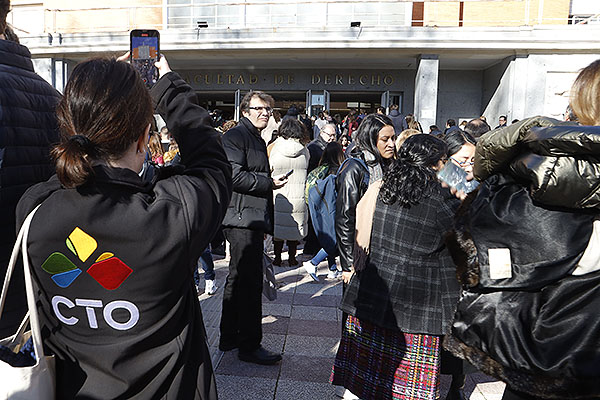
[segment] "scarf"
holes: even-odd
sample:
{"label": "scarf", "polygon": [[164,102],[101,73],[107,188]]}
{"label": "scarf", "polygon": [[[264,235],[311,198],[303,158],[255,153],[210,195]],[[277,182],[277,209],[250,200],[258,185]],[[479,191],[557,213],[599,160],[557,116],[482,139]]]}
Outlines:
{"label": "scarf", "polygon": [[370,243],[373,219],[375,209],[379,192],[382,185],[383,181],[379,179],[370,184],[368,189],[363,196],[357,205],[356,212],[356,225],[355,242],[353,252],[354,267],[355,271],[360,271],[365,268],[370,250]]}

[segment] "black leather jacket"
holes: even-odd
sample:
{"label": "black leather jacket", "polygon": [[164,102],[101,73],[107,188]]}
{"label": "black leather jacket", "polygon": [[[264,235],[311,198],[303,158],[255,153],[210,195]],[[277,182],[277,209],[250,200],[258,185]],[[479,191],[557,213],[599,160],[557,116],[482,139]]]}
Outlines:
{"label": "black leather jacket", "polygon": [[[444,346],[488,374],[502,380],[515,390],[545,399],[596,398],[600,397],[600,322],[596,316],[600,303],[600,272],[597,268],[598,240],[594,230],[600,205],[600,127],[574,125],[543,117],[535,117],[488,133],[479,139],[475,157],[474,176],[484,182],[465,201],[458,212],[454,231],[447,236],[447,243],[457,267],[458,276],[465,289],[461,294],[451,332],[446,338]],[[504,258],[498,255],[499,250],[504,252]],[[585,253],[589,258],[582,263]],[[589,269],[576,271],[582,266]]]}
{"label": "black leather jacket", "polygon": [[[340,263],[343,271],[349,271],[353,263],[353,252],[355,232],[356,216],[356,206],[366,191],[369,186],[364,183],[365,174],[369,173],[359,161],[353,160],[349,160],[344,166],[336,178],[336,189],[337,193],[336,206],[335,227],[338,253],[340,257]],[[350,157],[365,159],[362,152],[355,148]]]}

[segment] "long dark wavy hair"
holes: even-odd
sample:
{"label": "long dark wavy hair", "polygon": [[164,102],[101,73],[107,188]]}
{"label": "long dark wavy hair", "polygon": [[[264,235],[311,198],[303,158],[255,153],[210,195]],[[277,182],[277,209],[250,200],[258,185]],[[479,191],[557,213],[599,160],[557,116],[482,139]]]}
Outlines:
{"label": "long dark wavy hair", "polygon": [[[356,134],[356,141],[360,150],[370,152],[375,158],[377,163],[383,166],[384,170],[390,165],[393,159],[384,159],[379,152],[377,145],[379,131],[386,126],[393,126],[392,120],[388,117],[384,115],[374,114],[370,114],[365,117],[360,124]],[[367,162],[367,164],[374,164],[374,162]]]}
{"label": "long dark wavy hair", "polygon": [[440,160],[446,157],[447,147],[445,142],[431,135],[425,134],[417,134],[408,138],[400,148],[398,158],[384,174],[382,186],[380,192],[380,198],[384,203],[389,205],[399,202],[401,206],[409,208],[413,205],[418,204],[420,200],[433,194],[437,187],[438,180],[434,168]]}

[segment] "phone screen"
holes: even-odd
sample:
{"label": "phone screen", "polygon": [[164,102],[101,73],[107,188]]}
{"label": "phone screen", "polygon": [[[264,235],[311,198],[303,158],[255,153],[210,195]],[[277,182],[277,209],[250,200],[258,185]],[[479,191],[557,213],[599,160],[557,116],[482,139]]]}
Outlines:
{"label": "phone screen", "polygon": [[155,84],[158,79],[158,71],[154,64],[158,61],[159,51],[159,36],[158,31],[152,30],[135,30],[131,32],[131,62],[134,67],[139,73],[146,86],[150,88]]}
{"label": "phone screen", "polygon": [[438,178],[442,181],[446,183],[451,187],[453,187],[468,194],[476,188],[479,184],[476,180],[467,181],[467,174],[464,170],[457,166],[451,161],[448,161],[444,167],[438,172]]}

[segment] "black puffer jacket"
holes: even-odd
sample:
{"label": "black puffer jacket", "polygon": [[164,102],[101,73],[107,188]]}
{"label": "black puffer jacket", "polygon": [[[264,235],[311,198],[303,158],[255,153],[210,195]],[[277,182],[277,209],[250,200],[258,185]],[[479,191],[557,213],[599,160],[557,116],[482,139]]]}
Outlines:
{"label": "black puffer jacket", "polygon": [[222,225],[228,227],[246,228],[272,232],[273,210],[272,182],[266,145],[259,132],[247,118],[242,117],[238,125],[226,132],[223,136],[223,144],[228,159],[232,166],[233,194]]}
{"label": "black puffer jacket", "polygon": [[[19,199],[29,186],[48,179],[54,171],[49,155],[50,144],[58,142],[58,132],[55,114],[55,109],[60,97],[59,93],[34,72],[29,49],[11,41],[0,40],[0,220],[0,277],[4,277],[13,244],[16,238],[15,227],[15,208]],[[18,268],[14,277],[0,324],[0,338],[14,334],[26,311],[25,291],[22,270]]]}
{"label": "black puffer jacket", "polygon": [[600,141],[600,128],[567,125],[555,120],[537,117],[486,134],[478,141],[474,171],[477,177],[485,180],[477,191],[469,195],[459,211],[454,232],[446,240],[458,270],[458,276],[465,289],[458,304],[452,330],[444,346],[486,373],[504,381],[515,390],[546,399],[597,398],[600,394],[600,325],[596,312],[600,307],[600,228],[598,218],[597,188],[600,184],[598,149]]}
{"label": "black puffer jacket", "polygon": [[[339,172],[336,178],[336,188],[337,194],[336,205],[335,226],[337,246],[340,258],[340,263],[343,271],[349,271],[353,263],[353,252],[356,222],[356,206],[368,188],[368,181],[364,177],[370,173],[359,161],[350,159]],[[353,158],[359,158],[364,160],[364,156],[358,148],[354,148],[350,156]]]}

